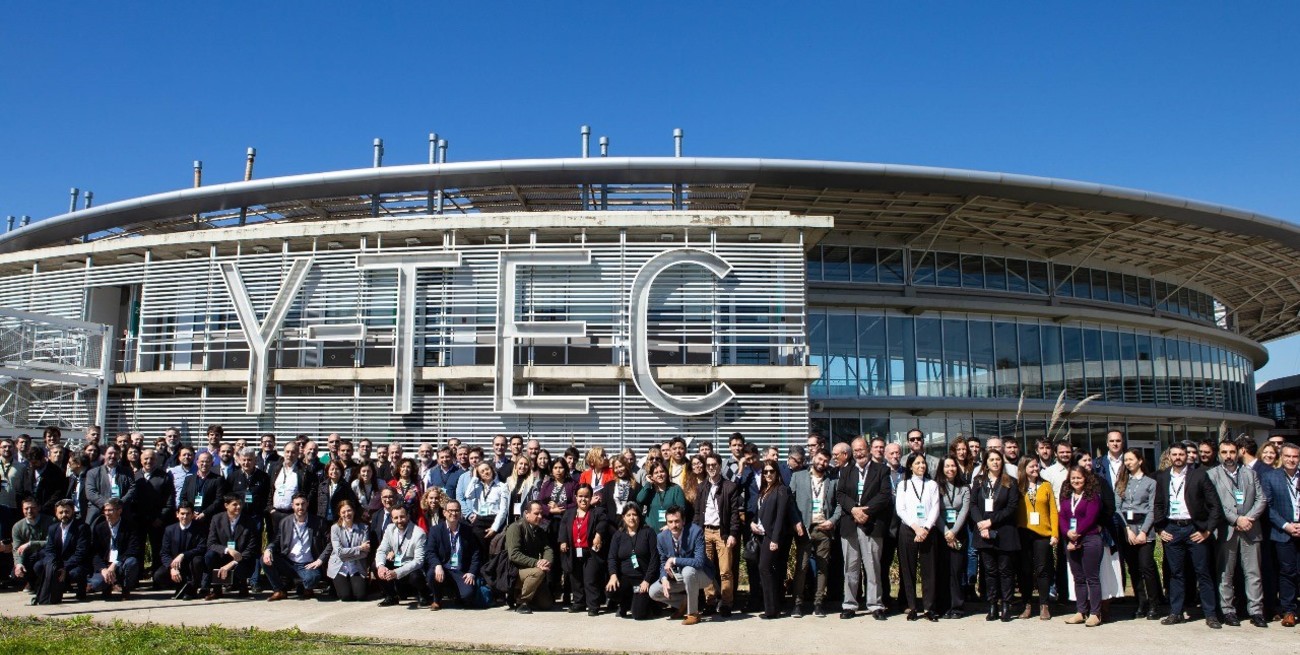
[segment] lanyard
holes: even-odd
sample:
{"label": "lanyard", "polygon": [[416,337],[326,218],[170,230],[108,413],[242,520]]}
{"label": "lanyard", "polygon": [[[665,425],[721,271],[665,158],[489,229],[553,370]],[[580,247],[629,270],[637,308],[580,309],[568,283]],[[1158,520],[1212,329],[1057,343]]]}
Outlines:
{"label": "lanyard", "polygon": [[120,529],[121,523],[120,521],[116,526],[110,526],[110,550],[117,550],[117,545],[118,533]]}
{"label": "lanyard", "polygon": [[1171,499],[1176,497],[1180,495],[1185,487],[1186,479],[1181,480],[1178,486],[1174,487],[1172,476],[1171,475],[1170,488],[1170,495]]}
{"label": "lanyard", "polygon": [[453,558],[459,551],[459,530],[450,533],[450,545]]}
{"label": "lanyard", "polygon": [[1076,497],[1073,493],[1072,495],[1070,504],[1072,517],[1077,517],[1077,510],[1078,506],[1081,502],[1083,500],[1083,496],[1080,495]]}
{"label": "lanyard", "polygon": [[946,494],[947,506],[949,508],[954,508],[956,495],[956,487],[950,485]]}
{"label": "lanyard", "polygon": [[1040,484],[1036,482],[1028,485],[1027,493],[1027,497],[1031,503],[1036,501],[1038,488],[1039,488]]}
{"label": "lanyard", "polygon": [[917,498],[918,503],[923,502],[922,494],[923,488],[923,482],[914,485],[913,490]]}
{"label": "lanyard", "polygon": [[1234,489],[1239,488],[1239,479],[1240,469],[1236,469],[1228,473],[1231,482]]}

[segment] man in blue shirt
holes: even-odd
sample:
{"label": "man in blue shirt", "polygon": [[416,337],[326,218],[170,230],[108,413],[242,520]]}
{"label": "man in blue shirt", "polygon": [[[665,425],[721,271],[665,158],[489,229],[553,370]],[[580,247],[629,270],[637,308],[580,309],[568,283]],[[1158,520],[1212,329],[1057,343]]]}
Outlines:
{"label": "man in blue shirt", "polygon": [[455,493],[457,489],[457,483],[464,471],[455,464],[452,448],[445,446],[437,450],[437,465],[429,469],[426,473],[423,481],[426,489],[434,487],[442,488],[449,498],[455,498]]}

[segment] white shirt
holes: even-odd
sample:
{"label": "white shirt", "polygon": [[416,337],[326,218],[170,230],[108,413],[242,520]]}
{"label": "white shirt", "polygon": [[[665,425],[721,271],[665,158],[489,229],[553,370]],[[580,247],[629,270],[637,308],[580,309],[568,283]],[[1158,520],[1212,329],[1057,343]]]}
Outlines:
{"label": "white shirt", "polygon": [[900,520],[914,530],[931,529],[938,521],[940,509],[939,489],[936,482],[932,480],[919,480],[913,477],[900,482],[895,494],[895,509]]}
{"label": "white shirt", "polygon": [[721,523],[720,514],[718,506],[718,497],[721,479],[715,483],[711,482],[708,497],[707,495],[704,522],[704,526],[720,527]]}
{"label": "white shirt", "polygon": [[292,467],[288,466],[286,461],[281,468],[273,485],[273,506],[280,511],[292,511],[292,499],[297,492],[298,484],[298,476]]}
{"label": "white shirt", "polygon": [[1064,489],[1066,480],[1068,476],[1068,468],[1057,462],[1042,470],[1041,477],[1052,485],[1053,490],[1057,490]]}
{"label": "white shirt", "polygon": [[306,521],[300,523],[296,521],[293,526],[292,544],[290,552],[290,558],[294,563],[301,564],[306,564],[312,562],[311,551],[311,536]]}
{"label": "white shirt", "polygon": [[[1169,518],[1175,520],[1190,520],[1191,517],[1186,503],[1186,485],[1187,471],[1185,467],[1183,473],[1175,473],[1171,468],[1170,472],[1169,495],[1170,505]],[[1179,511],[1174,511],[1175,507]]]}
{"label": "white shirt", "polygon": [[1123,460],[1122,456],[1117,459],[1111,458],[1108,453],[1106,461],[1109,466],[1110,476],[1112,483],[1118,479],[1118,474],[1122,467]]}

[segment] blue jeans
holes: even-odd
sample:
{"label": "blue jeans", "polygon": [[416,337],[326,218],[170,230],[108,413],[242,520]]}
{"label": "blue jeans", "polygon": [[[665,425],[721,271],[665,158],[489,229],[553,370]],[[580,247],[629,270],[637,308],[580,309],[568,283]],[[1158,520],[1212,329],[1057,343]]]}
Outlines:
{"label": "blue jeans", "polygon": [[1164,553],[1169,565],[1169,595],[1170,615],[1181,616],[1184,608],[1186,582],[1185,578],[1186,562],[1189,557],[1195,573],[1202,608],[1207,617],[1214,614],[1217,600],[1215,586],[1213,582],[1209,539],[1198,544],[1191,541],[1190,536],[1197,530],[1193,525],[1179,526],[1171,524],[1164,530],[1173,536],[1172,540],[1164,543]]}
{"label": "blue jeans", "polygon": [[268,580],[274,591],[287,591],[287,587],[291,586],[296,576],[301,582],[300,590],[311,590],[318,584],[322,577],[323,567],[312,569],[307,569],[305,564],[295,563],[284,557],[276,557],[267,573]]}
{"label": "blue jeans", "polygon": [[[127,557],[118,562],[117,569],[117,585],[121,586],[124,592],[129,593],[136,587],[140,576],[141,566],[139,560],[134,557]],[[105,583],[100,571],[96,570],[90,579],[89,591],[94,592],[107,591],[111,590],[111,586]]]}
{"label": "blue jeans", "polygon": [[1297,605],[1297,588],[1300,584],[1300,539],[1292,538],[1284,542],[1273,542],[1276,557],[1277,567],[1279,610],[1282,614],[1295,613]]}

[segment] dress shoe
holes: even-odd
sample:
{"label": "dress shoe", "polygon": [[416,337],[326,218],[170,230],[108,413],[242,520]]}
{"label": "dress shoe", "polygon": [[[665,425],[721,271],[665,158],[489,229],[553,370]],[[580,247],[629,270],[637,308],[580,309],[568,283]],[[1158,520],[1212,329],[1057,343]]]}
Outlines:
{"label": "dress shoe", "polygon": [[725,618],[730,617],[732,610],[730,606],[726,605],[719,605],[717,612],[720,617]]}
{"label": "dress shoe", "polygon": [[519,614],[532,614],[531,610],[527,604],[521,604],[516,607],[514,611]]}
{"label": "dress shoe", "polygon": [[300,593],[299,598],[303,600],[309,600],[315,598],[315,591],[311,589],[305,589]]}
{"label": "dress shoe", "polygon": [[800,603],[796,603],[793,608],[791,616],[795,618],[800,618],[804,615],[802,606]]}
{"label": "dress shoe", "polygon": [[815,604],[813,608],[813,615],[817,617],[826,617],[826,613],[823,606],[820,604]]}
{"label": "dress shoe", "polygon": [[938,622],[939,618],[936,612],[925,612],[924,615],[925,619],[930,622]]}
{"label": "dress shoe", "polygon": [[378,603],[378,607],[385,607],[394,606],[398,604],[398,599],[394,597],[387,597],[383,599]]}
{"label": "dress shoe", "polygon": [[121,601],[128,601],[132,600],[133,596],[132,592],[124,591],[120,594]]}
{"label": "dress shoe", "polygon": [[684,619],[687,614],[687,606],[684,601],[676,610],[672,616],[672,620]]}
{"label": "dress shoe", "polygon": [[590,617],[594,617],[599,615],[600,611],[597,609],[590,609],[592,610],[588,610],[587,615]]}
{"label": "dress shoe", "polygon": [[854,610],[842,610],[839,615],[841,619],[850,619],[854,618],[855,614]]}
{"label": "dress shoe", "polygon": [[220,588],[214,588],[205,595],[204,600],[206,601],[210,601],[218,599],[222,597],[223,593]]}
{"label": "dress shoe", "polygon": [[29,601],[28,603],[30,606],[34,606],[38,605],[38,601],[36,597],[32,597]]}
{"label": "dress shoe", "polygon": [[441,604],[436,601],[432,601],[429,606],[430,611],[439,611],[441,608]]}
{"label": "dress shoe", "polygon": [[575,604],[571,604],[567,609],[567,613],[575,613],[582,612],[583,608]]}
{"label": "dress shoe", "polygon": [[906,614],[906,621],[917,621],[919,618],[918,614],[913,610],[908,610]]}
{"label": "dress shoe", "polygon": [[1212,629],[1221,629],[1222,625],[1220,621],[1215,617],[1211,616],[1206,616],[1205,621],[1207,626]]}
{"label": "dress shoe", "polygon": [[1175,625],[1184,622],[1184,620],[1181,614],[1172,614],[1172,613],[1160,620],[1160,625]]}
{"label": "dress shoe", "polygon": [[1097,627],[1102,624],[1102,620],[1100,616],[1095,614],[1089,616],[1085,624],[1086,627]]}
{"label": "dress shoe", "polygon": [[1253,626],[1261,628],[1268,628],[1268,623],[1263,616],[1257,614],[1250,617],[1250,622]]}
{"label": "dress shoe", "polygon": [[1149,603],[1144,600],[1139,602],[1133,619],[1138,619],[1146,616],[1149,610]]}
{"label": "dress shoe", "polygon": [[1024,609],[1018,618],[1024,620],[1030,619],[1033,614],[1032,607],[1032,603],[1026,603]]}
{"label": "dress shoe", "polygon": [[700,620],[699,614],[688,614],[683,618],[682,625],[686,626],[698,624]]}
{"label": "dress shoe", "polygon": [[1085,623],[1086,619],[1081,613],[1077,613],[1069,617],[1064,620],[1064,623],[1072,625],[1076,625]]}
{"label": "dress shoe", "polygon": [[998,604],[995,602],[989,604],[989,609],[987,614],[985,618],[986,621],[996,621],[999,617]]}
{"label": "dress shoe", "polygon": [[1224,613],[1222,621],[1224,625],[1235,627],[1240,627],[1241,623],[1235,613]]}
{"label": "dress shoe", "polygon": [[237,597],[241,599],[245,599],[250,597],[250,589],[247,587],[241,587],[237,593]]}
{"label": "dress shoe", "polygon": [[1157,607],[1153,604],[1148,611],[1146,615],[1146,619],[1150,621],[1156,621],[1162,618]]}
{"label": "dress shoe", "polygon": [[1288,628],[1296,626],[1296,616],[1294,612],[1288,612],[1282,617],[1281,622],[1282,627],[1286,627]]}
{"label": "dress shoe", "polygon": [[288,594],[283,591],[274,591],[268,599],[268,602],[274,602],[283,600],[288,598]]}
{"label": "dress shoe", "polygon": [[765,612],[759,614],[758,618],[761,620],[769,620],[773,618],[775,618]]}
{"label": "dress shoe", "polygon": [[1010,622],[1014,620],[1015,616],[1012,612],[1011,605],[1005,602],[1002,606],[1001,617],[1001,622]]}
{"label": "dress shoe", "polygon": [[872,614],[873,618],[878,621],[886,621],[886,613],[884,609],[876,609]]}
{"label": "dress shoe", "polygon": [[952,609],[944,614],[943,618],[953,620],[961,619],[965,617],[965,613],[958,609]]}

